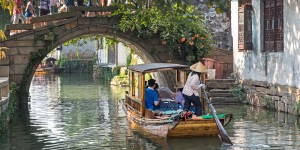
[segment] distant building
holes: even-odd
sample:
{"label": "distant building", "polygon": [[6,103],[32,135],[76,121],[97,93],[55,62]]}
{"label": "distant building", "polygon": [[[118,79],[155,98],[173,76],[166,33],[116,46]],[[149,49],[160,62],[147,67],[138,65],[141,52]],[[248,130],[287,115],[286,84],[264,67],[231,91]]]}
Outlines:
{"label": "distant building", "polygon": [[63,45],[57,48],[58,52],[54,54],[50,54],[48,55],[56,58],[59,58],[59,54],[68,59],[75,60],[91,60],[96,59],[96,64],[107,66],[126,66],[127,64],[127,59],[130,54],[130,49],[120,42],[118,42],[112,45],[108,45],[106,39],[107,38],[102,38],[99,40],[89,41],[85,43],[85,41],[83,40],[79,40],[79,44],[75,44],[81,46],[76,46],[71,44],[67,45],[68,46]]}

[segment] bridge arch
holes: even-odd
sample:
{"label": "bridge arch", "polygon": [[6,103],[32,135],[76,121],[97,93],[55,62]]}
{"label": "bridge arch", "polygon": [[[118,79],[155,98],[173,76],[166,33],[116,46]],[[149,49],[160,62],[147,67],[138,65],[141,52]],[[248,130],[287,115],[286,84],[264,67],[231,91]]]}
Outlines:
{"label": "bridge arch", "polygon": [[[33,28],[18,34],[8,36],[7,40],[0,42],[0,46],[10,48],[5,52],[9,60],[10,73],[10,82],[14,82],[28,93],[31,81],[35,71],[42,59],[56,47],[74,38],[85,35],[97,35],[99,34],[108,37],[114,37],[118,41],[123,43],[134,50],[137,55],[147,63],[157,63],[161,62],[178,63],[183,63],[183,59],[172,58],[167,47],[161,44],[160,38],[140,38],[136,31],[124,32],[116,31],[115,27],[118,22],[118,19],[110,17],[74,17],[70,18],[50,23],[50,24],[44,27],[34,28],[36,23],[32,23]],[[173,77],[169,73],[157,74],[158,79],[162,85],[172,87],[173,83],[171,81]]]}

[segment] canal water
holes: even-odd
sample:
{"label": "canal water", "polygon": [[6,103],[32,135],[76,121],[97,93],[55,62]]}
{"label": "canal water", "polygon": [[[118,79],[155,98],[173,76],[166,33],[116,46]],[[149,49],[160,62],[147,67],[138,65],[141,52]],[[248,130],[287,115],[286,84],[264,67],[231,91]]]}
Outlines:
{"label": "canal water", "polygon": [[225,128],[234,145],[229,147],[222,145],[218,137],[184,138],[161,138],[154,136],[144,134],[132,124],[128,122],[119,102],[124,96],[126,89],[110,85],[106,81],[94,80],[91,75],[71,74],[64,74],[59,76],[55,75],[47,75],[35,76],[32,81],[30,89],[30,99],[28,112],[21,112],[14,120],[11,125],[7,136],[0,137],[0,150],[7,150],[15,149],[20,150],[38,150],[43,149],[47,150],[86,149],[94,149],[101,150],[110,149],[114,150],[118,149],[143,150],[161,149],[180,150],[233,149],[231,150],[254,149],[300,149],[299,117],[293,115],[271,111],[255,107],[240,105],[215,106],[218,113],[227,112],[231,112],[234,116],[234,120]]}

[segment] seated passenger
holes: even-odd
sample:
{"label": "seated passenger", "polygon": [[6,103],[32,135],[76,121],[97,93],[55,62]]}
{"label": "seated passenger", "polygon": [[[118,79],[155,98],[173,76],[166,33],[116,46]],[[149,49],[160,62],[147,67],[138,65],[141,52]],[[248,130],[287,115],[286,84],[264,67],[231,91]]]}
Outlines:
{"label": "seated passenger", "polygon": [[178,103],[179,109],[183,109],[184,103],[184,98],[182,93],[183,89],[184,88],[179,88],[179,90],[177,91],[175,99],[176,103]]}
{"label": "seated passenger", "polygon": [[149,110],[154,110],[155,106],[159,106],[159,103],[157,91],[156,93],[154,89],[155,85],[155,81],[154,79],[150,79],[149,81],[148,79],[148,88],[145,89],[145,108]]}
{"label": "seated passenger", "polygon": [[154,89],[154,90],[158,95],[158,96],[160,100],[160,96],[158,92],[159,86],[156,82],[153,89]]}

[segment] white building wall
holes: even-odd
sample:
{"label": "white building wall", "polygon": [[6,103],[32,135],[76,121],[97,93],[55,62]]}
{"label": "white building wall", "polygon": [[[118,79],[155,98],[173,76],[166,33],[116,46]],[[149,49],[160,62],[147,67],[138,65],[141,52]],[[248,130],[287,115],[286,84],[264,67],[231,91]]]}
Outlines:
{"label": "white building wall", "polygon": [[118,43],[117,48],[118,46],[117,50],[118,48],[118,64],[116,65],[121,66],[126,66],[127,64],[127,59],[130,54],[130,49],[126,47],[125,46],[124,44],[120,43]]}
{"label": "white building wall", "polygon": [[300,2],[299,0],[283,0],[284,4],[284,9],[283,7],[284,15],[283,25],[284,27],[284,52],[263,52],[263,0],[252,0],[253,11],[252,14],[253,47],[253,51],[241,52],[238,51],[238,0],[231,0],[231,21],[233,44],[234,66],[234,72],[242,79],[251,79],[257,81],[266,81],[269,83],[292,86],[293,87],[300,87],[300,50],[299,46],[300,42],[300,14],[299,10]]}

